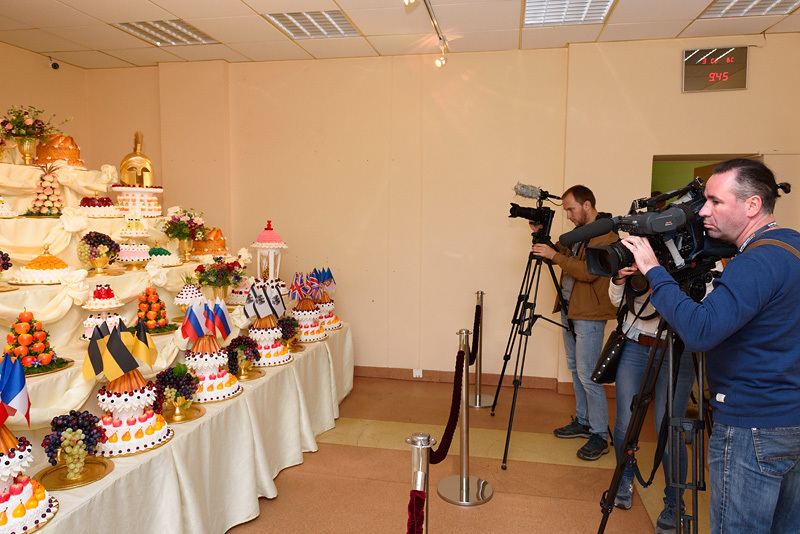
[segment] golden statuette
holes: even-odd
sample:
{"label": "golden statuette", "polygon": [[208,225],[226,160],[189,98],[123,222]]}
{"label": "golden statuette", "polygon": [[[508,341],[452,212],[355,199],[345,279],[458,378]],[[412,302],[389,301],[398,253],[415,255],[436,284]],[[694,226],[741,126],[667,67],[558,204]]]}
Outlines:
{"label": "golden statuette", "polygon": [[122,184],[133,186],[153,187],[153,179],[153,166],[151,160],[141,152],[143,139],[143,133],[137,130],[134,137],[134,151],[123,158],[120,167],[120,179]]}

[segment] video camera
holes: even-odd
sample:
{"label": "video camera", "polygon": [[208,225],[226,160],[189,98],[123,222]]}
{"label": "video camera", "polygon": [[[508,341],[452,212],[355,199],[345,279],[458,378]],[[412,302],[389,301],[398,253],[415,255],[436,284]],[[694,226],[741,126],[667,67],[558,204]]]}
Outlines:
{"label": "video camera", "polygon": [[535,241],[545,242],[549,241],[549,235],[555,213],[553,209],[542,205],[545,200],[557,199],[561,198],[550,193],[535,186],[517,183],[514,190],[517,195],[537,200],[537,208],[523,207],[515,203],[511,203],[509,218],[523,218],[537,225],[542,226],[540,230],[534,234]]}
{"label": "video camera", "polygon": [[[628,232],[629,234],[646,237],[658,260],[677,281],[695,277],[698,273],[710,271],[719,259],[733,257],[737,251],[735,245],[715,240],[707,236],[703,224],[703,218],[698,215],[705,202],[704,186],[698,178],[685,187],[656,196],[634,200],[628,215],[599,220],[575,229],[560,236],[560,243],[567,246],[604,234],[612,230]],[[588,247],[586,253],[587,265],[590,273],[601,276],[611,277],[622,268],[632,265],[635,261],[633,255],[621,242],[616,242],[607,246]],[[679,197],[664,208],[657,207],[673,197]]]}

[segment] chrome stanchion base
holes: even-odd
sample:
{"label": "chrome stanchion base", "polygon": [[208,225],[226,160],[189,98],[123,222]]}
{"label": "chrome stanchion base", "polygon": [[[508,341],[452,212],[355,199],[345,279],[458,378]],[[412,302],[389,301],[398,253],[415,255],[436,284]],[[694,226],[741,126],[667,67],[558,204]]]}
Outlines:
{"label": "chrome stanchion base", "polygon": [[494,396],[487,394],[482,394],[478,396],[474,394],[469,394],[469,406],[472,408],[490,408],[494,401]]}
{"label": "chrome stanchion base", "polygon": [[483,504],[489,501],[493,495],[493,488],[491,484],[480,478],[473,476],[469,477],[467,491],[462,494],[461,487],[461,483],[462,479],[460,475],[456,475],[445,478],[439,482],[437,489],[439,496],[444,500],[452,504],[464,506],[474,506]]}

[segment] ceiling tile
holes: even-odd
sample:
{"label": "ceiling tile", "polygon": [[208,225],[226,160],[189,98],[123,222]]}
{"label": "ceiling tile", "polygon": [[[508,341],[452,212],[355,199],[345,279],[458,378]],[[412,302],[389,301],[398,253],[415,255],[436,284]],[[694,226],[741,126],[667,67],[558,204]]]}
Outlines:
{"label": "ceiling tile", "polygon": [[124,49],[106,51],[108,54],[127,62],[139,66],[153,66],[159,63],[176,62],[186,61],[170,53],[165,49],[154,47],[148,48]]}
{"label": "ceiling tile", "polygon": [[61,62],[67,63],[75,66],[89,69],[100,68],[112,68],[131,67],[136,66],[129,63],[98,51],[91,50],[87,51],[61,52],[52,51],[44,53]]}
{"label": "ceiling tile", "polygon": [[433,33],[428,33],[424,34],[396,35],[387,35],[368,37],[368,39],[380,55],[402,55],[439,53],[438,37]]}
{"label": "ceiling tile", "polygon": [[674,21],[629,23],[617,24],[607,24],[603,30],[598,40],[603,41],[647,40],[650,39],[666,39],[675,37],[693,21],[691,20],[686,20],[682,21]]}
{"label": "ceiling tile", "polygon": [[[390,8],[399,6],[409,11],[412,11],[421,6],[422,2],[421,0],[409,6],[405,6],[403,0],[336,0],[341,9],[348,11],[352,10],[361,9]],[[422,6],[423,11],[426,9]]]}
{"label": "ceiling tile", "polygon": [[278,41],[243,43],[233,43],[229,45],[231,48],[254,61],[289,60],[313,59],[313,57],[293,42],[287,40],[283,42]]}
{"label": "ceiling tile", "polygon": [[400,0],[400,6],[392,8],[374,9],[358,9],[346,11],[351,21],[365,36],[378,35],[399,35],[403,34],[434,33],[434,29],[427,12],[424,6],[408,12],[402,5],[402,1]]}
{"label": "ceiling tile", "polygon": [[779,32],[800,32],[800,9],[793,14],[787,17],[777,24],[773,26],[767,30],[768,33]]}
{"label": "ceiling tile", "polygon": [[84,13],[90,14],[94,17],[106,23],[137,22],[151,20],[168,20],[178,18],[173,14],[159,7],[147,0],[128,0],[120,1],[98,0],[61,0],[62,3],[67,4]]}
{"label": "ceiling tile", "polygon": [[522,49],[562,47],[569,43],[588,42],[594,42],[597,38],[602,28],[601,24],[595,24],[591,25],[563,26],[528,28],[522,28]]}
{"label": "ceiling tile", "polygon": [[301,46],[309,53],[316,58],[355,57],[366,57],[378,55],[366,39],[362,37],[344,37],[340,38],[316,39],[308,39],[302,40]]}
{"label": "ceiling tile", "polygon": [[506,1],[456,4],[450,4],[438,5],[434,7],[435,14],[443,33],[448,37],[452,34],[494,30],[519,29],[521,25],[521,10],[519,0],[504,0]]}
{"label": "ceiling tile", "polygon": [[260,15],[253,15],[241,17],[207,18],[199,19],[187,19],[188,22],[218,41],[225,43],[234,43],[257,42],[289,40],[288,37]]}
{"label": "ceiling tile", "polygon": [[228,17],[253,15],[254,11],[240,0],[151,0],[154,3],[184,20],[191,18],[210,18],[218,16],[223,16]]}
{"label": "ceiling tile", "polygon": [[4,15],[28,24],[36,28],[45,28],[59,26],[89,25],[97,22],[96,19],[55,0],[36,0],[14,1],[2,1],[2,10]]}
{"label": "ceiling tile", "polygon": [[247,61],[248,59],[230,48],[222,44],[208,44],[204,45],[197,45],[175,46],[165,47],[169,52],[181,58],[192,61],[224,60],[230,62],[236,62]]}
{"label": "ceiling tile", "polygon": [[5,30],[28,29],[32,27],[32,26],[23,22],[14,19],[6,16],[0,15],[0,30]]}
{"label": "ceiling tile", "polygon": [[451,52],[467,52],[486,51],[509,50],[515,50],[519,48],[519,30],[499,30],[501,31],[483,32],[473,32],[460,35],[456,38],[446,35],[448,41],[448,45]]}
{"label": "ceiling tile", "polygon": [[49,29],[50,32],[64,38],[89,48],[98,50],[109,49],[141,48],[145,42],[125,32],[107,24],[96,24],[89,26],[80,26],[56,28]]}
{"label": "ceiling tile", "polygon": [[339,10],[339,7],[334,0],[243,0],[243,2],[260,14],[275,13],[281,13],[303,11],[307,12],[312,11],[316,11]]}
{"label": "ceiling tile", "polygon": [[666,2],[662,0],[618,0],[607,23],[613,24],[685,20],[692,20],[701,15],[712,0],[670,0]]}
{"label": "ceiling tile", "polygon": [[81,50],[85,50],[86,47],[40,29],[28,29],[24,30],[16,30],[0,31],[0,41],[32,51],[41,53],[50,50],[70,51]]}
{"label": "ceiling tile", "polygon": [[723,35],[756,34],[760,33],[784,18],[784,16],[759,16],[757,17],[736,17],[726,18],[704,19],[695,20],[679,37],[693,37]]}

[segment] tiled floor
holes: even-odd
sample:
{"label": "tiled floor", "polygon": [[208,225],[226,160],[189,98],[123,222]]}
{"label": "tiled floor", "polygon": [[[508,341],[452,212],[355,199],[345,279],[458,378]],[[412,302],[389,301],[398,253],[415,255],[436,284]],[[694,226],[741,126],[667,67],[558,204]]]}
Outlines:
{"label": "tiled floor", "polygon": [[[336,427],[318,437],[319,451],[304,455],[304,464],[281,471],[276,479],[278,498],[260,500],[261,514],[257,519],[229,530],[230,534],[274,532],[340,533],[345,532],[374,533],[405,532],[410,484],[411,452],[404,440],[415,432],[427,432],[440,440],[449,413],[452,385],[436,383],[357,378],[352,392],[341,405]],[[596,533],[602,517],[599,500],[611,481],[615,464],[613,451],[595,462],[584,462],[574,455],[585,440],[561,440],[552,436],[552,430],[567,423],[574,409],[574,397],[543,390],[519,389],[509,450],[508,470],[501,470],[513,388],[503,387],[495,416],[491,416],[490,409],[470,410],[470,474],[491,483],[495,496],[484,505],[464,507],[449,504],[437,495],[437,482],[460,473],[459,438],[458,428],[446,460],[430,468],[429,533],[486,532]],[[605,533],[651,533],[662,506],[663,479],[660,472],[651,489],[636,488],[631,510],[613,509]],[[650,416],[640,434],[640,462],[649,473],[655,444],[655,434]],[[707,532],[708,493],[700,493],[700,532]],[[613,426],[614,399],[608,402]],[[482,392],[494,394],[493,387]]]}

